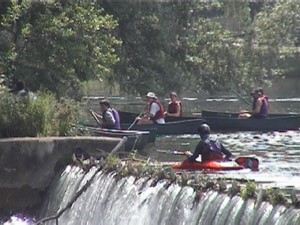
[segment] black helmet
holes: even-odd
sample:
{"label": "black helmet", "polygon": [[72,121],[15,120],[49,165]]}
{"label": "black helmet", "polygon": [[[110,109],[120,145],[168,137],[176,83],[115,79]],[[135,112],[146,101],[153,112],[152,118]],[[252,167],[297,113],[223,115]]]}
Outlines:
{"label": "black helmet", "polygon": [[200,135],[210,134],[210,129],[209,125],[208,125],[204,123],[204,124],[201,125],[198,129],[198,131]]}

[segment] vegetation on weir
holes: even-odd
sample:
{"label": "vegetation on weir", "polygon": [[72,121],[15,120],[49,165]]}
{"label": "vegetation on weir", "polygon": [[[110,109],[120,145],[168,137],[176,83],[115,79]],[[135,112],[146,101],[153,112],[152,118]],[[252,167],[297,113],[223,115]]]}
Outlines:
{"label": "vegetation on weir", "polygon": [[270,202],[273,206],[280,205],[299,207],[299,201],[292,200],[285,191],[278,188],[270,187],[272,188],[263,188],[252,180],[219,178],[213,179],[203,173],[188,173],[184,171],[179,173],[174,171],[170,166],[166,166],[158,162],[149,162],[149,160],[139,159],[135,153],[131,153],[127,159],[121,159],[115,156],[109,156],[102,162],[100,166],[105,173],[114,173],[114,177],[118,180],[128,176],[133,176],[137,179],[143,178],[147,178],[146,181],[151,181],[151,185],[154,186],[161,181],[165,181],[165,188],[168,188],[170,185],[175,184],[182,186],[188,186],[193,188],[195,192],[195,201],[199,201],[206,191],[218,191],[216,192],[227,194],[232,197],[237,195],[246,200],[250,198],[255,200],[257,205],[264,201]]}

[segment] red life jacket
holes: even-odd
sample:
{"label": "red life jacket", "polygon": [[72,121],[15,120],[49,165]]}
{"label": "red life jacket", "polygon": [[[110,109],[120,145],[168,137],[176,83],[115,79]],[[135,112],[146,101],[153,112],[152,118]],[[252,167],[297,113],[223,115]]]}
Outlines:
{"label": "red life jacket", "polygon": [[156,121],[157,119],[164,118],[164,110],[162,105],[158,100],[154,100],[149,104],[148,111],[149,113],[151,108],[151,107],[154,102],[158,104],[160,109],[157,111],[153,118],[151,118],[151,120]]}
{"label": "red life jacket", "polygon": [[173,113],[171,114],[176,113],[177,113],[177,107],[180,107],[180,112],[179,116],[182,116],[183,115],[182,110],[182,105],[180,101],[175,101],[177,102],[170,101],[168,104],[168,113]]}

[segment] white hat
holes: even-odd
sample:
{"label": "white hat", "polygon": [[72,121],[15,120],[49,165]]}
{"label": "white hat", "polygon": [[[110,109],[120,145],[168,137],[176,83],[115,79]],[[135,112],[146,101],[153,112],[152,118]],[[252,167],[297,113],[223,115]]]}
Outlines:
{"label": "white hat", "polygon": [[157,98],[155,94],[152,92],[148,92],[146,96],[146,97],[153,98]]}

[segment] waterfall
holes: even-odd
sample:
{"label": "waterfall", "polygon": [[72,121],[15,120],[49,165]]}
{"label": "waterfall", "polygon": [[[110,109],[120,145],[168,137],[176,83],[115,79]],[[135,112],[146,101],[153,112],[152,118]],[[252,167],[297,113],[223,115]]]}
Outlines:
{"label": "waterfall", "polygon": [[[128,177],[117,180],[114,173],[107,174],[99,171],[96,175],[91,184],[83,194],[73,203],[72,207],[64,212],[58,219],[58,224],[65,225],[174,225],[286,225],[300,225],[300,210],[289,208],[282,206],[273,206],[265,201],[257,205],[254,199],[249,199],[245,201],[238,196],[231,197],[226,194],[219,193],[215,191],[204,192],[200,199],[196,200],[194,190],[190,187],[184,187],[174,184],[169,185],[166,181],[161,181],[154,185],[152,179]],[[64,208],[76,193],[93,175],[97,171],[93,167],[87,174],[78,168],[69,166],[53,183],[48,191],[48,195],[41,209],[40,218],[55,215],[58,210]],[[56,224],[56,220],[46,221],[47,225]]]}

